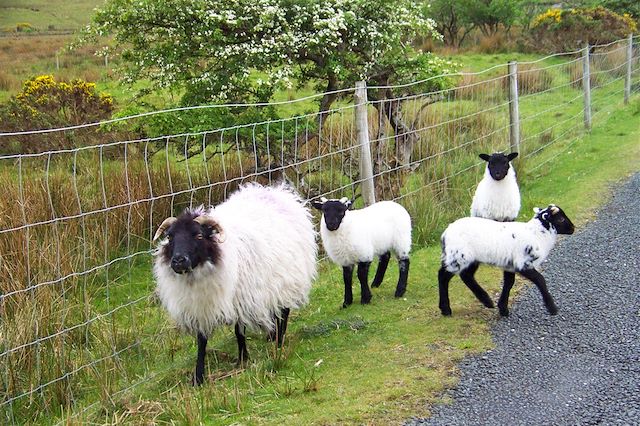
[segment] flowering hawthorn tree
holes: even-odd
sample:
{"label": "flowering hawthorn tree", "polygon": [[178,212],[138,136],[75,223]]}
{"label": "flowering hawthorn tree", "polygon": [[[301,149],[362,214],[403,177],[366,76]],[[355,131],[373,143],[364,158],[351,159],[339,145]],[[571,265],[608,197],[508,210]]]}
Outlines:
{"label": "flowering hawthorn tree", "polygon": [[[384,85],[419,80],[450,71],[454,65],[429,53],[416,52],[410,44],[416,35],[441,38],[435,29],[435,22],[424,15],[418,2],[404,0],[110,0],[97,12],[85,32],[84,37],[113,36],[124,60],[125,79],[131,82],[141,79],[149,79],[156,88],[174,88],[183,93],[183,103],[191,104],[211,102],[226,103],[269,102],[278,90],[311,84],[321,93],[352,87],[357,80],[365,80],[370,85]],[[321,98],[319,109],[321,113],[329,110],[339,95],[328,93]],[[398,111],[386,111],[394,130],[404,125]],[[441,80],[433,80],[421,86],[413,86],[413,91],[440,88],[445,82]],[[395,95],[390,89],[369,94],[375,98],[385,98]],[[275,114],[274,110],[266,109],[268,114]],[[319,124],[324,115],[319,113]],[[392,108],[399,108],[396,102]]]}

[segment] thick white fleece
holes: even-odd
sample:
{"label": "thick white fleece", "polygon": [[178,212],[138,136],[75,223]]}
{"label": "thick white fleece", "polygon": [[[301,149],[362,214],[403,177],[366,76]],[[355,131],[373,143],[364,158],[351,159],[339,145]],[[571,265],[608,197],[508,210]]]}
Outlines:
{"label": "thick white fleece", "polygon": [[195,268],[192,273],[177,275],[158,252],[155,259],[154,272],[157,283],[157,292],[163,305],[179,326],[190,333],[201,332],[208,336],[216,326],[238,322],[252,329],[274,330],[273,314],[279,315],[281,308],[299,308],[307,303],[312,281],[315,277],[317,248],[316,236],[309,211],[301,203],[298,196],[286,185],[275,188],[250,183],[230,196],[227,201],[206,212],[220,224],[225,234],[225,241],[220,244],[221,254],[218,266],[208,262]]}
{"label": "thick white fleece", "polygon": [[477,262],[494,265],[508,271],[518,271],[531,268],[538,268],[548,256],[556,241],[557,233],[551,226],[548,231],[538,219],[534,218],[527,222],[499,222],[482,218],[467,217],[458,220],[449,225],[442,235],[442,264],[450,272],[457,273],[466,268],[473,262]]}
{"label": "thick white fleece", "polygon": [[510,166],[506,177],[498,182],[491,177],[488,166],[486,166],[483,179],[479,183],[473,198],[470,215],[473,217],[480,217],[500,221],[512,221],[517,218],[521,205],[519,189],[514,168]]}
{"label": "thick white fleece", "polygon": [[371,262],[373,258],[392,250],[399,259],[407,259],[411,246],[411,220],[407,211],[400,205],[391,201],[383,201],[359,210],[347,211],[338,229],[334,231],[328,231],[323,216],[321,220],[320,231],[324,248],[332,261],[342,266],[350,266],[360,262]]}

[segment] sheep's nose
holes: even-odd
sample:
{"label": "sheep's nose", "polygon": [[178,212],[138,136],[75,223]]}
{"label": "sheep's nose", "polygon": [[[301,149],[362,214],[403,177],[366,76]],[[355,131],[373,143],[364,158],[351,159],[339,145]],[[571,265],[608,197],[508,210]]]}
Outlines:
{"label": "sheep's nose", "polygon": [[183,273],[188,270],[190,266],[190,262],[188,257],[183,255],[176,255],[172,257],[171,262],[171,266],[174,271],[175,272],[180,274]]}

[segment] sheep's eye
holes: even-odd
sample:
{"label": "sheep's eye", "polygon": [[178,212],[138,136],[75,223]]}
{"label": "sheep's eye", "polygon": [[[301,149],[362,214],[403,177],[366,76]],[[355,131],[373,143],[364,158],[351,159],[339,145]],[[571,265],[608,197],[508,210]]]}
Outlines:
{"label": "sheep's eye", "polygon": [[196,239],[201,240],[203,239],[203,235],[200,233],[195,235]]}
{"label": "sheep's eye", "polygon": [[168,240],[171,241],[173,238],[173,236],[169,234],[166,235]]}

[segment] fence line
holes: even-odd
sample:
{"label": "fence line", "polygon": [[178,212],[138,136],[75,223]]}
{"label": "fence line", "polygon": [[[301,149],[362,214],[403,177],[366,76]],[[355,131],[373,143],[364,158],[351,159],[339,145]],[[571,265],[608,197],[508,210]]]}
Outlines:
{"label": "fence line", "polygon": [[[82,416],[100,407],[99,392],[121,395],[165,375],[190,358],[188,352],[172,353],[166,349],[172,336],[162,310],[155,306],[150,269],[151,236],[162,219],[194,205],[220,203],[244,181],[270,183],[285,179],[295,186],[306,201],[318,197],[363,196],[365,204],[375,199],[397,200],[425,223],[415,235],[417,246],[432,241],[437,233],[438,215],[448,218],[465,215],[472,190],[483,169],[476,153],[509,150],[509,134],[518,141],[525,174],[541,168],[575,144],[584,134],[582,117],[592,107],[591,125],[638,94],[639,50],[636,36],[618,42],[516,64],[509,71],[506,63],[475,73],[456,73],[404,85],[365,88],[403,92],[389,99],[352,101],[353,88],[330,93],[340,97],[337,106],[323,113],[305,111],[303,107],[290,117],[176,131],[165,135],[136,137],[105,126],[113,120],[67,127],[0,134],[0,148],[14,145],[41,152],[0,153],[0,185],[5,191],[0,203],[0,396],[1,419],[10,424],[61,418],[60,406]],[[239,104],[171,109],[115,119],[126,123],[172,113],[195,114],[216,107],[258,107],[265,104]],[[70,138],[93,137],[97,127],[111,140],[72,148],[46,145],[57,133]],[[444,77],[456,82],[453,87],[407,94],[405,90]],[[272,103],[268,107],[290,107],[327,95],[318,94],[295,100]],[[145,359],[145,347],[153,348],[153,367]],[[590,101],[583,103],[585,89],[590,90]]]}

